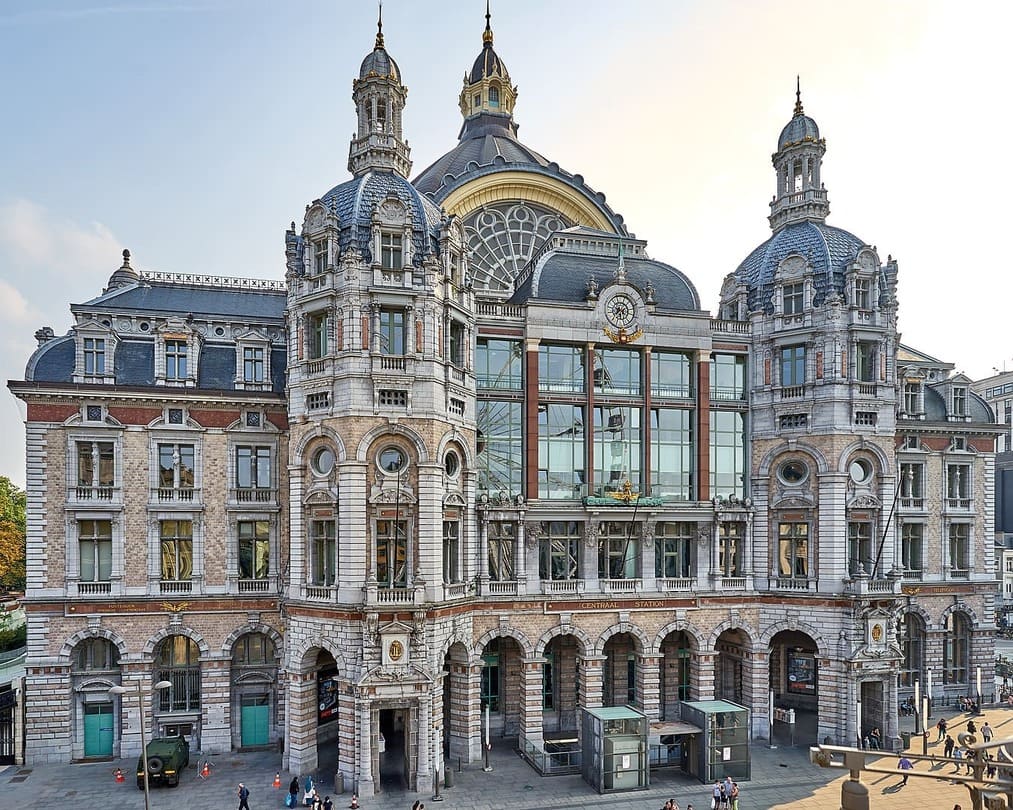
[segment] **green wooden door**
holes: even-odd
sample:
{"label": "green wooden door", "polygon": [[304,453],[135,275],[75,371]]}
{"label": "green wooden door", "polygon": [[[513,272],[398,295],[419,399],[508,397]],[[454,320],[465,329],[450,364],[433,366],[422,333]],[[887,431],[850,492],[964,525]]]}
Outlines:
{"label": "green wooden door", "polygon": [[113,711],[112,704],[106,703],[99,704],[84,704],[84,754],[85,758],[94,757],[108,757],[113,755]]}
{"label": "green wooden door", "polygon": [[246,747],[268,745],[269,703],[267,695],[248,695],[241,698],[241,746]]}

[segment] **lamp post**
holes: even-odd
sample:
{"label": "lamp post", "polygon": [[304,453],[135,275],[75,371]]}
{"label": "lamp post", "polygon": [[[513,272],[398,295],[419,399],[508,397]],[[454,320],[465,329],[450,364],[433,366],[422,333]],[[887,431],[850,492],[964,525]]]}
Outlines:
{"label": "lamp post", "polygon": [[142,748],[141,757],[143,764],[143,776],[144,804],[145,810],[150,810],[150,795],[148,771],[146,757],[146,738],[143,696],[171,687],[171,682],[163,680],[156,683],[150,692],[142,692],[140,681],[134,681],[134,688],[132,689],[119,685],[111,687],[108,692],[112,695],[121,695],[131,694],[136,696],[137,700],[140,718],[140,727]]}

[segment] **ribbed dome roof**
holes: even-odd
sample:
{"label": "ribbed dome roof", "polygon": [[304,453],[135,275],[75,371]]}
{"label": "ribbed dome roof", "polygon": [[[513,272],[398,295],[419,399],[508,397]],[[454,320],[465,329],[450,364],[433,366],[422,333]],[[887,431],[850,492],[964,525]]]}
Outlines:
{"label": "ribbed dome roof", "polygon": [[388,54],[383,46],[382,41],[378,37],[378,43],[374,50],[365,57],[360,67],[359,79],[362,80],[372,76],[390,77],[394,80],[400,82],[400,71],[394,59]]}
{"label": "ribbed dome roof", "polygon": [[475,61],[469,76],[469,83],[475,83],[485,78],[501,78],[509,82],[509,74],[507,68],[493,48],[491,39],[485,42],[482,50]]}
{"label": "ribbed dome roof", "polygon": [[814,120],[799,111],[782,130],[778,140],[778,152],[787,146],[804,141],[818,141],[820,138],[818,126]]}
{"label": "ribbed dome roof", "polygon": [[775,274],[781,262],[790,255],[798,254],[811,263],[813,271],[814,305],[819,305],[830,291],[844,292],[844,272],[849,262],[853,260],[865,243],[850,232],[820,223],[805,221],[785,226],[751,252],[735,271],[735,278],[748,289],[748,309],[773,311],[772,297],[775,287]]}

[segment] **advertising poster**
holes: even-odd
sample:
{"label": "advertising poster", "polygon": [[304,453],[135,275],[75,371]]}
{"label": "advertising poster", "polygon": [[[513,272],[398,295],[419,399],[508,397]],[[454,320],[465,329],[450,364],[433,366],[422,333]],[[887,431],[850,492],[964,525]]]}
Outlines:
{"label": "advertising poster", "polygon": [[339,694],[338,689],[337,670],[333,671],[318,673],[318,723],[324,723],[338,719],[338,702]]}
{"label": "advertising poster", "polygon": [[787,660],[788,670],[787,688],[789,692],[811,695],[816,695],[816,671],[814,654],[808,653],[789,651]]}

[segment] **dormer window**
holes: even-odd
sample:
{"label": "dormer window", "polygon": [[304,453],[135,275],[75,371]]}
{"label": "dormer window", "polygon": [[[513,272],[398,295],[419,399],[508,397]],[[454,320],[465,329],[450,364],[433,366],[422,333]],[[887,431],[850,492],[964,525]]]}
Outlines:
{"label": "dormer window", "polygon": [[967,389],[964,387],[954,387],[952,390],[952,415],[956,417],[963,417],[967,416]]}
{"label": "dormer window", "polygon": [[500,102],[499,89],[496,87],[490,87],[488,92],[489,102],[489,107],[499,107]]}
{"label": "dormer window", "polygon": [[871,283],[869,279],[856,279],[854,283],[854,304],[856,308],[864,310],[871,310]]}
{"label": "dormer window", "polygon": [[905,382],[903,387],[904,405],[904,413],[908,415],[916,415],[921,414],[923,409],[922,400],[922,384],[919,382]]}
{"label": "dormer window", "polygon": [[473,100],[473,106],[478,109],[481,105],[481,93],[475,93]]}
{"label": "dormer window", "polygon": [[243,381],[249,383],[263,383],[265,380],[265,362],[264,358],[265,352],[262,347],[245,347],[243,350]]}
{"label": "dormer window", "polygon": [[803,313],[804,301],[804,283],[799,282],[784,285],[783,290],[783,315],[800,315]]}
{"label": "dormer window", "polygon": [[404,265],[403,260],[403,236],[400,234],[388,233],[381,233],[381,266],[385,269],[402,269]]}
{"label": "dormer window", "polygon": [[317,275],[324,273],[328,266],[329,251],[327,238],[313,242],[314,258],[314,270]]}
{"label": "dormer window", "polygon": [[106,341],[102,338],[85,338],[83,342],[83,364],[84,374],[90,376],[100,376],[105,374],[106,360]]}
{"label": "dormer window", "polygon": [[168,381],[183,381],[187,379],[187,364],[188,348],[186,340],[176,339],[166,339],[165,344],[165,376]]}

